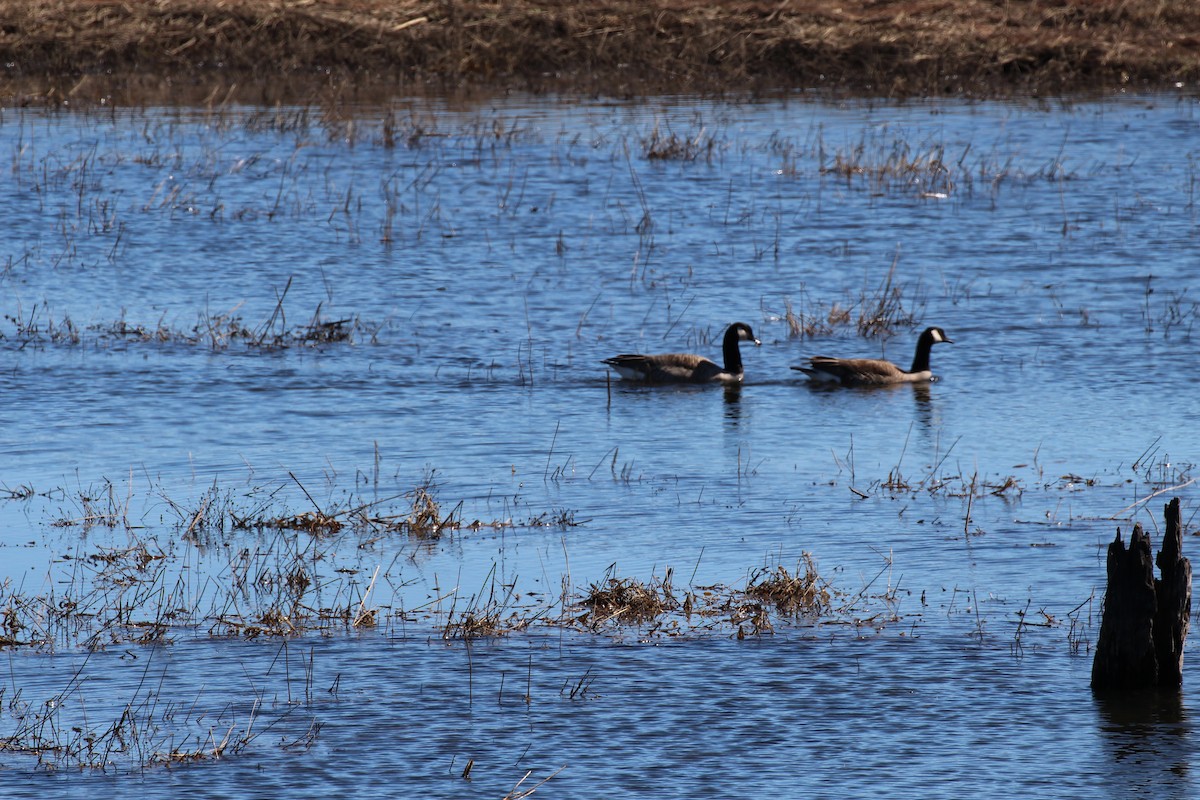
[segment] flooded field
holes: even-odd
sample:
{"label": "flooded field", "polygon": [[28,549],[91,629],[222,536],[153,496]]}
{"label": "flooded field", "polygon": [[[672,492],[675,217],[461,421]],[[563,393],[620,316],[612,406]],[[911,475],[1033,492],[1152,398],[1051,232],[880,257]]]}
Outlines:
{"label": "flooded field", "polygon": [[[1138,521],[1157,538],[1165,501],[1181,497],[1190,557],[1200,439],[1197,364],[1197,102],[1160,95],[1099,103],[825,103],[796,98],[726,105],[671,99],[632,104],[514,97],[468,105],[416,100],[381,108],[166,108],[58,113],[7,108],[0,116],[8,236],[0,265],[0,378],[5,422],[0,474],[0,631],[10,672],[0,686],[0,757],[12,796],[306,796],[345,789],[369,796],[477,797],[918,796],[1192,796],[1194,657],[1186,662],[1182,696],[1111,706],[1088,690],[1109,541]],[[743,386],[648,387],[621,382],[600,362],[619,353],[696,352],[720,361],[722,333],[733,321],[749,323],[762,346],[742,342]],[[886,357],[907,368],[920,331],[934,325],[954,341],[932,349],[933,384],[867,389],[821,388],[793,369],[814,355]]]}

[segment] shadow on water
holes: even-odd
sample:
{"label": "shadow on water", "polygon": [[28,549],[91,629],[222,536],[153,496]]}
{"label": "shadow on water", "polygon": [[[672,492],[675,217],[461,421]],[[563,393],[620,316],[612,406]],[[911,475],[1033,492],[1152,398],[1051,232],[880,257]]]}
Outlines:
{"label": "shadow on water", "polygon": [[1191,735],[1190,717],[1179,692],[1151,691],[1119,696],[1097,695],[1095,699],[1100,736],[1110,752],[1113,787],[1118,796],[1137,796],[1150,789],[1152,796],[1175,797],[1191,796],[1191,763],[1196,754],[1196,747]]}

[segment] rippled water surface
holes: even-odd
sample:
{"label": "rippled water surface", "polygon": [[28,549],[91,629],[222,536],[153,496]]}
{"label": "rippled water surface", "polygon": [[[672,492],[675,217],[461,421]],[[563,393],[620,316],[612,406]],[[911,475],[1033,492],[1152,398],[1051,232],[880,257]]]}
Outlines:
{"label": "rippled water surface", "polygon": [[[363,796],[732,797],[1195,796],[1191,658],[1180,697],[1102,704],[1088,689],[1109,540],[1139,521],[1158,538],[1163,501],[1178,495],[1191,523],[1200,435],[1197,371],[1197,103],[1187,97],[1069,104],[923,103],[620,103],[512,98],[463,106],[421,100],[380,108],[239,108],[0,113],[5,249],[0,269],[2,631],[10,673],[0,692],[0,758],[12,796],[313,796],[345,788]],[[736,319],[752,325],[763,346],[746,348],[743,388],[643,388],[611,380],[600,360],[620,352],[692,351],[719,358],[722,330]],[[812,354],[885,356],[907,366],[920,329],[939,324],[955,342],[933,349],[934,384],[881,390],[819,390],[790,368]],[[786,614],[745,591],[779,571],[814,575],[827,598],[814,613]],[[647,586],[672,607],[647,619],[608,619],[581,602],[593,588]],[[302,531],[320,514],[343,525]],[[417,536],[422,508],[437,522]],[[482,619],[500,635],[470,635]]]}

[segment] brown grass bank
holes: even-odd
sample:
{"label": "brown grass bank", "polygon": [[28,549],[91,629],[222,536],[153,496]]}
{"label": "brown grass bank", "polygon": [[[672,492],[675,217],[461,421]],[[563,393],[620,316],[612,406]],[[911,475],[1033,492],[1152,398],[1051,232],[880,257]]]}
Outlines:
{"label": "brown grass bank", "polygon": [[562,0],[454,0],[385,2],[378,0],[0,0],[0,99],[91,99],[111,93],[118,102],[174,97],[183,101],[236,86],[244,99],[269,102],[318,85],[405,92],[463,90],[577,91],[619,96],[666,92],[737,93],[799,88],[882,96],[1047,94],[1161,89],[1200,81],[1200,4],[1157,0],[864,0],[855,3],[830,0],[601,0],[581,3]]}

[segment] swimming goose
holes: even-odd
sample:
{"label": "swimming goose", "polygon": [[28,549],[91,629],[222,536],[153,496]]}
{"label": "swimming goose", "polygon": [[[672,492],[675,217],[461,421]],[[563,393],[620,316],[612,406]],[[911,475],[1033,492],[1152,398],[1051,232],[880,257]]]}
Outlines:
{"label": "swimming goose", "polygon": [[740,341],[752,341],[756,346],[761,344],[748,324],[735,322],[726,330],[723,341],[724,366],[719,366],[711,360],[695,354],[681,353],[658,354],[654,355],[624,354],[602,360],[624,379],[652,383],[704,383],[741,384],[743,377],[743,366],[739,345]]}
{"label": "swimming goose", "polygon": [[809,366],[795,366],[791,368],[805,373],[812,381],[839,384],[845,386],[866,386],[926,382],[934,379],[930,367],[930,352],[933,345],[940,342],[953,343],[940,327],[928,327],[919,337],[911,370],[905,371],[890,361],[879,359],[844,359],[819,356],[810,358]]}

